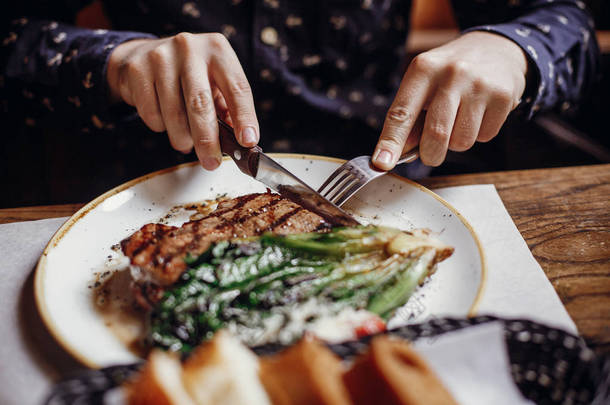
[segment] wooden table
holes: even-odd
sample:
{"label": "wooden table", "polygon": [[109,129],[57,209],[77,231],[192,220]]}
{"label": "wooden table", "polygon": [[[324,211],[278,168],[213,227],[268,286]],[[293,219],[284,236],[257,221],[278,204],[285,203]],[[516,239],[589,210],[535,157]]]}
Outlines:
{"label": "wooden table", "polygon": [[[531,250],[549,278],[585,340],[597,353],[610,353],[610,164],[603,165],[447,176],[427,178],[421,183],[430,188],[464,185],[494,183],[507,209]],[[8,209],[0,209],[0,223],[33,220],[71,215],[84,204],[61,205]]]}

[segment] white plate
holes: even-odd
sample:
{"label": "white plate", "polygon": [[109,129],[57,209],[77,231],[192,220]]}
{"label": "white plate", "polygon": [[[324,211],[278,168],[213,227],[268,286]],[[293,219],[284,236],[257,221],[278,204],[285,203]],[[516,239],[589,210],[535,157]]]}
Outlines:
{"label": "white plate", "polygon": [[[153,173],[118,186],[92,201],[76,213],[61,227],[48,244],[37,266],[35,280],[36,301],[43,320],[59,343],[72,355],[87,366],[100,367],[135,361],[137,357],[124,346],[108,329],[96,311],[92,302],[90,285],[96,272],[108,265],[108,255],[119,260],[121,255],[110,248],[146,223],[157,221],[174,206],[213,198],[226,192],[230,197],[266,190],[263,185],[241,173],[232,161],[225,160],[218,170],[207,173],[194,163],[182,165]],[[439,266],[438,270],[410,301],[411,311],[417,314],[409,322],[418,322],[431,317],[450,316],[464,317],[473,315],[482,292],[485,276],[485,261],[480,243],[471,227],[457,211],[437,195],[418,184],[394,175],[381,177],[363,188],[343,207],[364,221],[387,225],[403,229],[427,228],[439,234],[440,239],[455,247],[455,254]],[[291,171],[315,188],[343,161],[326,157],[277,154],[276,158]]]}

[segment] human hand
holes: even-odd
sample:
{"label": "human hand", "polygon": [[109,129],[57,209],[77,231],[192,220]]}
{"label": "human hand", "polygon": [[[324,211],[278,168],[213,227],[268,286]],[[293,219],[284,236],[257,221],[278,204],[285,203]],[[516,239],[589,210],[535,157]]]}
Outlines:
{"label": "human hand", "polygon": [[259,139],[259,128],[256,116],[251,89],[237,56],[224,36],[218,33],[200,34],[181,33],[172,37],[160,39],[145,39],[128,41],[117,47],[110,56],[107,72],[107,76],[112,98],[136,107],[141,118],[150,129],[156,132],[167,131],[171,145],[177,150],[187,154],[193,147],[203,167],[211,171],[219,166],[222,158],[218,137],[217,115],[233,126],[239,143],[246,147],[255,146]]}
{"label": "human hand", "polygon": [[[472,147],[475,141],[486,142],[495,137],[509,114],[518,104],[526,85],[527,59],[520,47],[510,40],[496,34],[483,32],[470,32],[449,43],[416,56],[406,71],[396,96],[386,116],[383,129],[373,156],[373,164],[384,170],[391,170],[403,151],[407,151],[419,144],[421,161],[428,166],[438,166],[444,161],[447,150],[464,151]],[[424,109],[426,113],[422,131],[417,130],[417,120]]]}

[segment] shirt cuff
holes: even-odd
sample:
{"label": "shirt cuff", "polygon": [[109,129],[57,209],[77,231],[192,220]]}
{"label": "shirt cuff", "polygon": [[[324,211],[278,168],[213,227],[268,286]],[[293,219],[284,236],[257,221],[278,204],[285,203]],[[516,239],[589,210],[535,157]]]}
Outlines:
{"label": "shirt cuff", "polygon": [[92,113],[90,125],[98,129],[112,129],[115,123],[131,118],[135,116],[135,110],[120,103],[114,105],[110,101],[110,89],[107,80],[107,71],[109,59],[112,52],[116,47],[125,42],[136,39],[156,39],[157,37],[151,34],[138,32],[120,31],[94,30],[93,34],[98,38],[92,38],[92,46],[86,46],[78,56],[81,84],[83,86],[82,101]]}
{"label": "shirt cuff", "polygon": [[553,78],[553,70],[552,57],[548,50],[537,41],[530,35],[531,29],[516,23],[507,23],[503,24],[478,26],[467,29],[463,33],[475,31],[481,31],[493,33],[500,35],[516,43],[524,52],[528,60],[528,78],[526,86],[518,108],[530,119],[541,107],[546,89],[550,84],[546,78]]}

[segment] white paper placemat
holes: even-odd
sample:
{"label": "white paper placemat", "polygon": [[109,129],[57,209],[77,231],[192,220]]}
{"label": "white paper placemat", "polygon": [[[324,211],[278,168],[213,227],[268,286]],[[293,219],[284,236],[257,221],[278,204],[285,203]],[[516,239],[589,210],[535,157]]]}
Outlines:
{"label": "white paper placemat", "polygon": [[[0,350],[0,403],[7,405],[18,404],[41,404],[53,381],[79,365],[60,349],[43,327],[35,308],[32,286],[32,274],[38,259],[50,237],[67,218],[53,219],[0,225],[0,295],[2,302],[0,309],[0,335],[3,341]],[[533,257],[507,212],[493,185],[479,185],[440,189],[436,191],[466,217],[481,240],[487,258],[489,271],[483,297],[478,310],[478,314],[490,314],[506,317],[524,317],[576,333],[576,328],[542,269]]]}
{"label": "white paper placemat", "polygon": [[0,404],[11,405],[24,404],[41,404],[48,392],[52,383],[66,370],[77,365],[56,344],[46,330],[38,316],[33,294],[33,273],[39,257],[51,237],[67,218],[57,218],[45,220],[6,224],[0,225],[0,294],[2,305],[0,305],[0,335],[2,339],[0,346]]}
{"label": "white paper placemat", "polygon": [[576,327],[544,272],[533,256],[507,211],[493,185],[477,185],[473,186],[452,187],[434,190],[438,194],[449,202],[471,223],[483,246],[487,261],[488,272],[482,300],[478,309],[478,314],[492,314],[510,318],[525,317],[573,333],[577,333]]}

